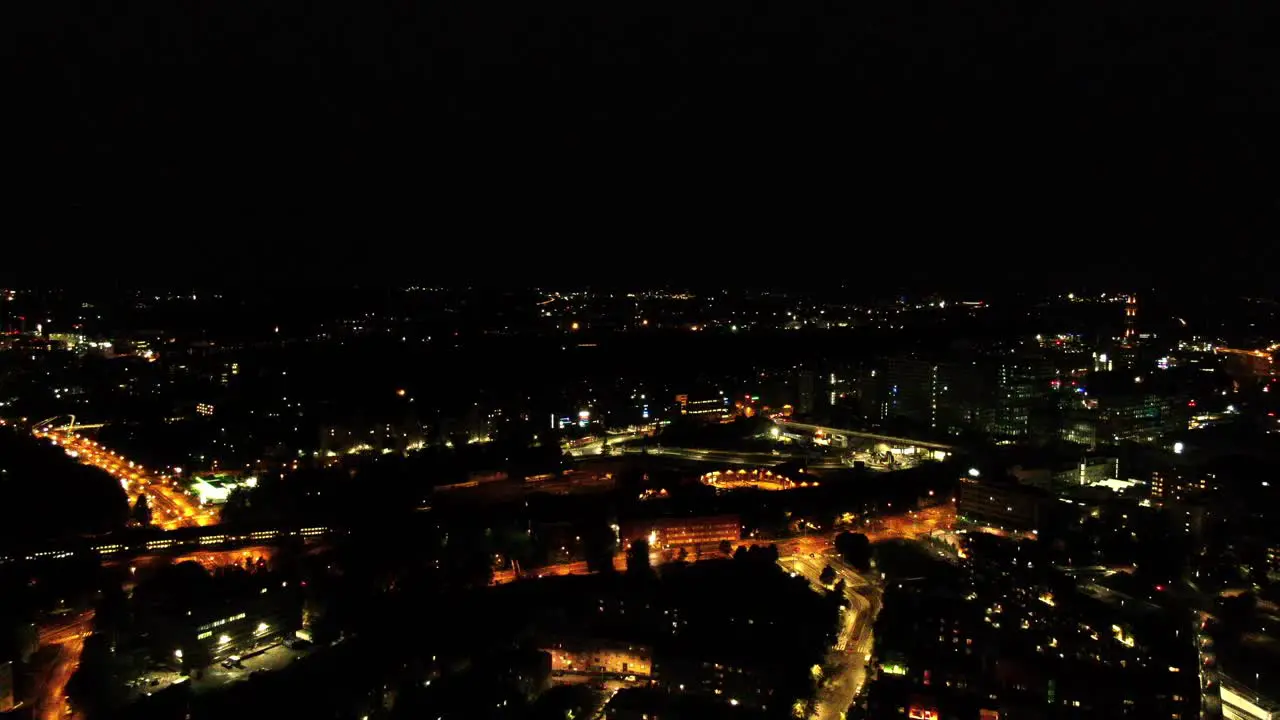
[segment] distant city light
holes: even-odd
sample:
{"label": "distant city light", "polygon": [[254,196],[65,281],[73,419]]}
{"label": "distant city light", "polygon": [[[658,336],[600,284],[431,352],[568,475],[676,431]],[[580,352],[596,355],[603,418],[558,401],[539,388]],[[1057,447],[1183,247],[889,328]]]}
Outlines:
{"label": "distant city light", "polygon": [[971,468],[967,471],[970,477],[976,478],[980,476],[980,471],[976,468]]}
{"label": "distant city light", "polygon": [[1184,450],[1184,443],[1180,442],[1175,442],[1173,446],[1173,452],[1176,454],[1182,454]]}

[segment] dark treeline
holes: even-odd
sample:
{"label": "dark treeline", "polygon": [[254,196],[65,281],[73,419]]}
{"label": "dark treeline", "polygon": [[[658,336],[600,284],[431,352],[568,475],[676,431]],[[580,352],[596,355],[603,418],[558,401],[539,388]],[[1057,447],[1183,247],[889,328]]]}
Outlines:
{"label": "dark treeline", "polygon": [[119,482],[103,471],[79,464],[59,448],[9,428],[0,428],[0,493],[6,499],[0,505],[0,548],[16,543],[72,535],[103,533],[123,528],[129,516],[129,505]]}

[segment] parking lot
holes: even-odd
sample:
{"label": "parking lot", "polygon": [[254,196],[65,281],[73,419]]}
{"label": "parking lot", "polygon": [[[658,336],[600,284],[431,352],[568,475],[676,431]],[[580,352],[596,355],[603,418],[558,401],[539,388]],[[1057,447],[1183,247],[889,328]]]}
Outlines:
{"label": "parking lot", "polygon": [[217,689],[248,678],[254,673],[278,670],[297,660],[307,656],[313,648],[309,646],[305,648],[290,649],[280,644],[241,659],[238,666],[228,668],[217,662],[199,673],[199,677],[191,678],[175,670],[151,669],[129,687],[139,695],[152,695],[174,685],[190,682],[192,691],[199,693]]}

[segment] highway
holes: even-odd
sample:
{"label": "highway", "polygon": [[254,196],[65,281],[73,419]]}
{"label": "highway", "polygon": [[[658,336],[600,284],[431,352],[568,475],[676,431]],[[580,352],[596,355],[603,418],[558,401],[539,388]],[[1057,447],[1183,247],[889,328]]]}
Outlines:
{"label": "highway", "polygon": [[72,457],[84,464],[92,465],[107,472],[120,481],[132,504],[138,494],[145,494],[152,512],[153,524],[167,530],[183,527],[207,526],[219,522],[215,507],[201,507],[199,503],[184,493],[172,477],[155,473],[92,440],[77,434],[54,430],[45,431],[35,430],[35,436],[44,438],[61,447]]}
{"label": "highway", "polygon": [[[746,452],[693,448],[659,447],[649,447],[644,449],[650,455],[695,461],[734,465],[744,465],[760,467],[771,467],[790,460],[802,461],[811,469],[825,469],[850,468],[850,464],[839,459],[825,458],[815,462],[809,460],[809,455],[793,453]],[[635,447],[628,447],[620,450],[629,453],[641,453],[643,448]]]}
{"label": "highway", "polygon": [[949,451],[954,450],[954,446],[945,444],[915,439],[884,435],[862,431],[836,428],[787,421],[780,423],[780,427],[789,429],[798,429],[810,432],[820,432],[827,435],[839,435],[906,447],[916,447],[934,450]]}

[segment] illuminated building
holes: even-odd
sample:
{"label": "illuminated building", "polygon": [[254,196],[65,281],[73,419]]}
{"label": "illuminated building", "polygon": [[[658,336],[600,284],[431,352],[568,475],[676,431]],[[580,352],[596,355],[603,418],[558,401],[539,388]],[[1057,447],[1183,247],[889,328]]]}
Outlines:
{"label": "illuminated building", "polygon": [[648,677],[652,671],[652,650],[648,646],[600,640],[558,640],[544,644],[542,650],[551,656],[552,670],[556,672],[591,672],[635,675],[639,677]]}
{"label": "illuminated building", "polygon": [[979,358],[967,361],[935,362],[906,356],[886,358],[859,381],[863,412],[870,418],[882,421],[898,417],[950,433],[975,428],[999,437],[1022,437],[1029,433],[1032,411],[1049,397],[1054,371],[1049,361],[1039,357],[1001,358]]}
{"label": "illuminated building", "polygon": [[1038,489],[1022,485],[1010,479],[991,480],[983,478],[965,477],[960,480],[957,502],[957,514],[963,520],[1004,529],[1033,530],[1039,526],[1041,508],[1046,495]]}
{"label": "illuminated building", "polygon": [[1266,553],[1268,569],[1273,573],[1280,573],[1280,540],[1273,540],[1267,547]]}
{"label": "illuminated building", "polygon": [[251,488],[257,486],[257,477],[251,477],[240,478],[239,473],[229,472],[191,474],[190,479],[189,490],[198,497],[201,504],[220,504],[225,503],[231,491],[240,487]]}
{"label": "illuminated building", "polygon": [[1214,491],[1217,487],[1215,476],[1207,473],[1198,475],[1189,473],[1185,474],[1180,470],[1170,470],[1168,471],[1153,471],[1150,486],[1150,496],[1153,501],[1160,502],[1179,502],[1193,495]]}
{"label": "illuminated building", "polygon": [[673,548],[693,548],[714,546],[723,541],[737,542],[741,537],[741,521],[738,515],[723,515],[719,516],[682,518],[661,518],[627,523],[620,532],[622,541],[627,542],[639,539],[647,539],[654,550]]}
{"label": "illuminated building", "polygon": [[1018,465],[1011,468],[1009,472],[1022,484],[1051,491],[1076,487],[1094,486],[1119,477],[1119,458],[1112,456],[1086,456],[1073,461],[1052,462],[1044,465]]}
{"label": "illuminated building", "polygon": [[698,416],[718,420],[727,414],[729,407],[729,398],[722,395],[714,398],[702,399],[692,399],[686,394],[680,394],[675,397],[681,415],[687,415]]}
{"label": "illuminated building", "polygon": [[1091,449],[1099,445],[1127,441],[1150,443],[1158,442],[1166,433],[1185,428],[1186,422],[1173,401],[1168,397],[1153,393],[1105,394],[1082,397],[1076,406],[1068,409],[1060,439],[1081,444]]}
{"label": "illuminated building", "polygon": [[722,471],[713,471],[700,476],[700,482],[708,486],[725,489],[734,489],[747,488],[774,491],[787,490],[799,487],[818,486],[818,481],[797,483],[780,474],[776,474],[767,469],[750,469],[741,468]]}
{"label": "illuminated building", "polygon": [[[262,586],[257,591],[248,586],[239,597],[222,602],[205,602],[186,608],[176,604],[145,608],[139,622],[153,644],[150,649],[153,661],[179,665],[188,669],[201,667],[278,643],[280,639],[293,637],[302,623],[302,601],[297,589],[287,583],[277,583],[274,587]],[[163,638],[166,646],[155,645]]]}
{"label": "illuminated building", "polygon": [[230,362],[223,365],[220,377],[220,383],[225,386],[230,383],[230,378],[239,374],[239,362]]}
{"label": "illuminated building", "polygon": [[1043,358],[1021,358],[1000,362],[996,370],[995,395],[991,403],[991,418],[986,424],[986,432],[996,437],[1023,437],[1029,434],[1032,411],[1049,396],[1052,381],[1055,375],[1051,364]]}
{"label": "illuminated building", "polygon": [[876,381],[872,395],[874,416],[881,421],[896,417],[906,418],[935,428],[937,424],[937,407],[936,396],[941,385],[938,375],[938,366],[927,361],[903,357],[886,359],[880,372],[872,371],[871,375]]}
{"label": "illuminated building", "polygon": [[1273,720],[1280,717],[1280,705],[1265,697],[1260,696],[1255,691],[1223,678],[1220,688],[1220,693],[1222,717],[1226,720]]}
{"label": "illuminated building", "polygon": [[200,403],[196,405],[196,413],[205,416],[212,416],[214,413],[214,405],[206,403]]}
{"label": "illuminated building", "polygon": [[1137,341],[1137,331],[1136,327],[1138,307],[1137,299],[1136,295],[1131,294],[1126,298],[1125,309],[1124,339],[1126,343],[1131,343]]}

